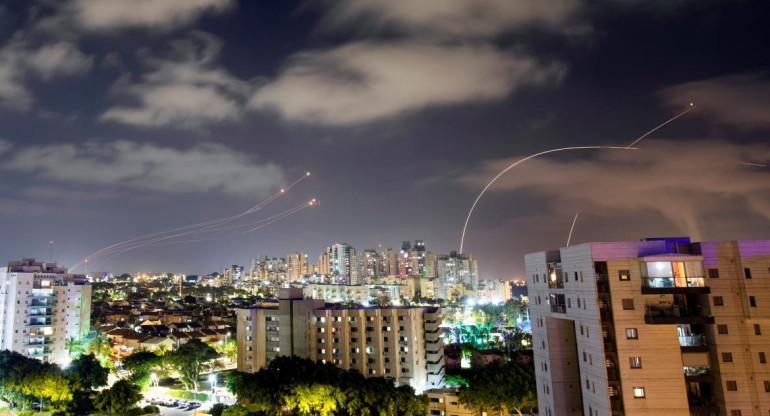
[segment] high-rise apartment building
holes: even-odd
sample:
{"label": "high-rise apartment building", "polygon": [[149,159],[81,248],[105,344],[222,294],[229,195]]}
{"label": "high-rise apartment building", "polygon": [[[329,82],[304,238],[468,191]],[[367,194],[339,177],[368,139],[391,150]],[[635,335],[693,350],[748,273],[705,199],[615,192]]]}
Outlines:
{"label": "high-rise apartment building", "polygon": [[286,261],[287,277],[290,282],[297,282],[301,280],[304,275],[309,274],[308,271],[307,255],[299,251],[292,254],[287,255]]}
{"label": "high-rise apartment building", "polygon": [[358,277],[361,284],[370,284],[377,279],[381,277],[381,261],[379,253],[374,249],[366,249],[358,254],[357,264],[358,268]]}
{"label": "high-rise apartment building", "polygon": [[692,243],[686,238],[650,239],[636,242],[585,243],[555,250],[526,254],[525,261],[529,290],[538,399],[541,415],[727,415],[731,416],[766,415],[770,414],[770,366],[767,362],[770,344],[770,241],[716,241]]}
{"label": "high-rise apartment building", "polygon": [[69,358],[65,345],[68,339],[81,340],[90,332],[91,286],[84,275],[68,274],[66,268],[59,267],[54,263],[37,262],[33,259],[25,259],[20,261],[10,261],[8,266],[0,269],[0,348],[18,352],[29,357],[62,364],[67,362]]}
{"label": "high-rise apartment building", "polygon": [[381,252],[380,256],[381,258],[381,277],[398,276],[398,252],[389,247]]}
{"label": "high-rise apartment building", "polygon": [[[449,255],[438,255],[436,262],[436,269],[435,273],[438,281],[438,296],[445,299],[451,299],[456,298],[458,293],[464,293],[466,289],[475,290],[478,285],[478,262],[469,254],[459,254],[455,251],[451,251]],[[464,285],[464,288],[457,288],[458,285]]]}
{"label": "high-rise apartment building", "polygon": [[350,245],[342,243],[336,243],[327,248],[329,267],[330,282],[342,284],[360,284],[358,273],[356,250]]}
{"label": "high-rise apartment building", "polygon": [[440,309],[432,307],[327,308],[323,300],[303,299],[302,288],[281,289],[278,304],[257,306],[247,309],[236,309],[237,319],[238,371],[257,372],[278,355],[293,355],[333,363],[343,369],[356,369],[366,376],[382,376],[391,377],[399,383],[410,385],[420,392],[425,389],[440,386],[443,379],[444,360],[440,326]]}

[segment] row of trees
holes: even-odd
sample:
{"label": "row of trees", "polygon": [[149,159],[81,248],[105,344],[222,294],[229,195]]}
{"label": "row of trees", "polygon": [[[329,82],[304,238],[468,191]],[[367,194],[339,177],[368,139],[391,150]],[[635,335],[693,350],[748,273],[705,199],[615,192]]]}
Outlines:
{"label": "row of trees", "polygon": [[124,414],[141,399],[140,388],[126,381],[120,381],[110,388],[94,394],[93,390],[107,385],[108,369],[102,367],[93,354],[85,354],[72,361],[66,369],[62,369],[57,365],[30,358],[16,352],[4,350],[0,352],[0,399],[8,403],[12,409],[21,409],[23,414],[34,403],[38,403],[42,410],[47,410],[57,414],[75,414],[82,415],[89,414],[97,410],[114,414]]}
{"label": "row of trees", "polygon": [[501,414],[503,410],[521,415],[525,412],[532,414],[536,413],[537,407],[536,386],[534,364],[514,361],[497,360],[484,367],[471,370],[464,370],[459,374],[447,375],[445,381],[447,385],[459,387],[459,395],[460,401],[473,409],[478,411]]}
{"label": "row of trees", "polygon": [[288,411],[295,415],[308,416],[312,415],[327,416],[384,416],[388,415],[421,416],[427,414],[428,400],[425,395],[415,395],[414,389],[409,386],[396,387],[392,379],[379,377],[366,378],[356,371],[345,371],[329,363],[323,363],[295,357],[277,357],[267,367],[255,373],[229,373],[227,380],[227,388],[244,404],[229,407],[223,411],[222,416],[281,415]]}

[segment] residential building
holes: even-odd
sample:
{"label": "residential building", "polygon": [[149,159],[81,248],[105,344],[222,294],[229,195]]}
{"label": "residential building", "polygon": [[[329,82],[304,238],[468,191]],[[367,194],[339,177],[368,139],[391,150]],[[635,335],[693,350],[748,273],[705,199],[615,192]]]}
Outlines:
{"label": "residential building", "polygon": [[436,261],[436,275],[438,282],[438,297],[450,300],[457,300],[452,297],[457,293],[456,285],[461,284],[465,285],[466,289],[473,290],[478,286],[478,261],[470,254],[459,254],[455,251],[451,251],[449,255],[439,255]]}
{"label": "residential building", "polygon": [[433,307],[378,307],[334,308],[326,307],[323,300],[303,299],[302,288],[281,289],[278,304],[264,304],[245,309],[236,309],[237,319],[237,333],[238,371],[257,372],[278,355],[293,355],[314,360],[323,360],[334,363],[343,369],[356,369],[366,376],[382,376],[391,377],[401,384],[411,385],[418,391],[441,385],[444,372],[443,346],[440,336],[440,309]]}
{"label": "residential building", "polygon": [[350,245],[342,243],[336,243],[327,248],[329,267],[328,271],[331,283],[346,284],[360,284],[358,273],[356,250]]}
{"label": "residential building", "polygon": [[287,255],[286,262],[287,273],[287,277],[290,282],[299,282],[305,274],[309,274],[308,269],[307,255],[301,252],[300,250],[295,253]]}
{"label": "residential building", "polygon": [[528,281],[539,407],[541,415],[762,415],[770,414],[770,366],[765,359],[770,349],[770,241],[713,241],[693,243],[685,237],[625,242],[594,242],[525,255],[525,264]]}
{"label": "residential building", "polygon": [[66,344],[67,340],[81,340],[90,332],[91,286],[85,275],[69,274],[66,268],[58,266],[54,263],[38,262],[33,259],[9,262],[7,267],[0,268],[0,350],[6,349],[18,352],[27,356],[51,362],[66,363],[69,359]]}

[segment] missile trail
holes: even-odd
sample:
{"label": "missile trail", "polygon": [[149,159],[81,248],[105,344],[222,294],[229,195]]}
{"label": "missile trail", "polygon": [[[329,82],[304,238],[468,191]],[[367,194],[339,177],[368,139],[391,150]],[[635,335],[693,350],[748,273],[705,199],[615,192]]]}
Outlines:
{"label": "missile trail", "polygon": [[690,103],[687,109],[678,114],[648,131],[628,145],[624,147],[612,146],[584,146],[568,147],[546,150],[520,159],[503,170],[488,183],[479,194],[472,205],[469,211],[464,224],[460,242],[460,248],[459,252],[463,253],[464,241],[468,224],[474,210],[479,201],[484,194],[494,182],[511,169],[526,161],[536,157],[551,153],[574,150],[598,149],[617,150],[636,150],[633,146],[654,132],[674,121],[695,109],[694,103]]}
{"label": "missile trail", "polygon": [[201,222],[158,232],[144,235],[116,243],[96,251],[86,256],[80,261],[70,268],[70,272],[83,265],[86,259],[97,257],[129,244],[136,243],[144,240],[151,241],[160,241],[167,238],[166,234],[188,230],[190,230],[189,233],[205,228],[210,228],[226,224],[234,221],[242,217],[253,213],[260,210],[269,203],[288,192],[292,188],[312,174],[308,172],[286,187],[246,210],[238,214],[232,216]]}
{"label": "missile trail", "polygon": [[143,242],[132,246],[119,248],[107,253],[101,254],[108,256],[100,261],[100,266],[116,256],[140,248],[166,245],[186,243],[221,240],[239,236],[258,230],[300,211],[306,208],[318,204],[314,198],[310,201],[280,213],[255,222],[209,230],[203,232],[212,232],[246,227],[261,223],[261,225],[246,231],[222,236],[172,241],[168,241],[160,242],[156,241],[152,242]]}
{"label": "missile trail", "polygon": [[687,109],[681,112],[670,119],[664,122],[652,129],[647,132],[632,142],[627,148],[631,148],[640,141],[648,136],[654,132],[665,126],[695,109],[694,103],[690,103]]}
{"label": "missile trail", "polygon": [[573,147],[566,147],[547,150],[530,155],[518,160],[503,170],[488,183],[478,195],[471,207],[466,218],[460,242],[460,253],[463,253],[464,240],[468,224],[474,210],[479,201],[488,189],[504,174],[518,165],[536,157],[552,153],[566,151],[595,149],[618,150],[636,150],[636,148],[631,148],[619,146],[575,146]]}
{"label": "missile trail", "polygon": [[569,247],[572,234],[580,211],[578,210],[576,213],[574,218],[569,232],[568,237],[566,244],[566,247]]}
{"label": "missile trail", "polygon": [[99,253],[96,258],[117,252],[121,252],[143,247],[159,245],[161,241],[188,235],[191,234],[195,234],[222,231],[232,229],[243,228],[254,225],[263,223],[270,220],[283,218],[287,212],[292,213],[299,208],[306,207],[308,202],[297,207],[285,211],[270,217],[254,222],[244,224],[222,227],[221,225],[214,228],[210,227],[167,236],[135,243],[134,245],[118,247]]}

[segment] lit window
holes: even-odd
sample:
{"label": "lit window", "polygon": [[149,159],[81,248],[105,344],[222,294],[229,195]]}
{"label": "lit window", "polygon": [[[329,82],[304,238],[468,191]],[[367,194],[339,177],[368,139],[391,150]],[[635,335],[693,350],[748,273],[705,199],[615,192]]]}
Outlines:
{"label": "lit window", "polygon": [[629,357],[629,360],[630,368],[635,369],[642,368],[642,362],[641,357]]}
{"label": "lit window", "polygon": [[633,387],[633,394],[634,398],[645,398],[645,391],[644,387]]}
{"label": "lit window", "polygon": [[626,335],[627,339],[638,339],[638,333],[637,328],[626,328]]}

